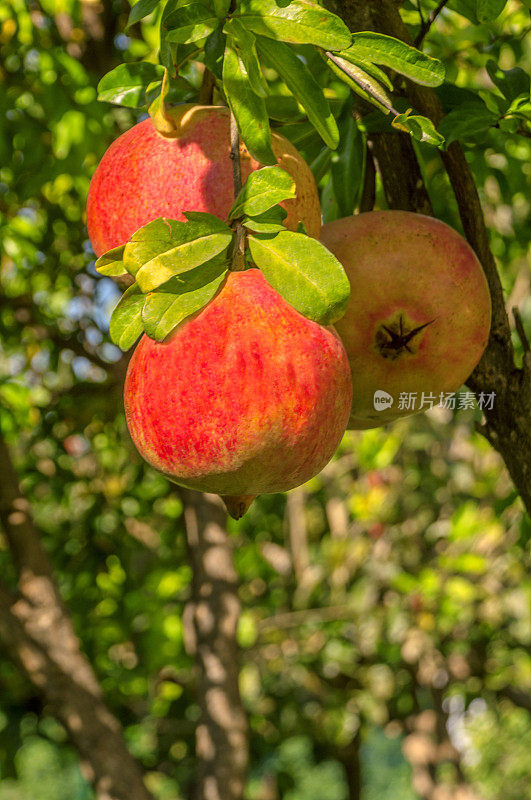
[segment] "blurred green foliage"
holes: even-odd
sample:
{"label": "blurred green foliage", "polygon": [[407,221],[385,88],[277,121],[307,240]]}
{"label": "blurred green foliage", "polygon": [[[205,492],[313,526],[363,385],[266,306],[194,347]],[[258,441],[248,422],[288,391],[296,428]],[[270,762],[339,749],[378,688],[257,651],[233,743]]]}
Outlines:
{"label": "blurred green foliage", "polygon": [[[244,612],[238,633],[244,652],[241,687],[252,730],[249,800],[261,800],[271,786],[286,800],[345,800],[349,765],[360,748],[363,800],[415,800],[429,742],[449,730],[453,744],[436,762],[436,780],[451,786],[462,780],[460,769],[484,800],[525,800],[529,787],[529,713],[515,704],[515,692],[531,693],[529,591],[525,564],[531,527],[498,456],[473,429],[479,412],[434,410],[383,429],[347,435],[333,463],[299,491],[259,498],[241,523],[232,524]],[[97,103],[95,86],[103,74],[122,60],[156,57],[156,14],[124,33],[129,8],[119,0],[107,3],[104,17],[96,3],[10,0],[0,7],[0,420],[83,646],[100,679],[110,706],[122,721],[130,748],[147,770],[149,787],[159,800],[185,796],[194,774],[194,727],[199,713],[193,664],[183,645],[182,612],[190,590],[180,498],[167,482],[142,463],[128,439],[120,401],[125,359],[108,340],[108,318],[119,291],[111,280],[97,276],[84,225],[84,207],[90,176],[109,142],[138,118],[137,112]],[[33,689],[7,660],[0,658],[0,800],[84,800],[91,797],[61,726],[49,719]],[[520,304],[525,318],[531,318],[527,259],[531,142],[515,133],[491,129],[481,141],[468,142],[467,154],[480,190],[509,305]],[[529,65],[528,13],[513,0],[495,21],[475,27],[454,12],[444,12],[427,37],[426,50],[446,62],[450,79],[469,92],[495,92],[484,66],[490,58],[506,68]],[[338,215],[330,164],[342,167],[289,113],[281,128],[297,142],[320,178],[325,217]],[[459,229],[456,206],[436,150],[416,145],[437,215]],[[0,537],[0,574],[13,584],[13,569],[5,543]],[[337,109],[348,100],[344,87],[328,77],[331,98]],[[302,530],[303,549],[294,557],[289,543],[294,525]],[[403,12],[412,29],[418,27],[417,4],[405,2]],[[469,713],[481,699],[482,713]],[[436,5],[422,2],[425,15]],[[463,703],[452,712],[452,697]],[[377,203],[385,206],[378,184]]]}

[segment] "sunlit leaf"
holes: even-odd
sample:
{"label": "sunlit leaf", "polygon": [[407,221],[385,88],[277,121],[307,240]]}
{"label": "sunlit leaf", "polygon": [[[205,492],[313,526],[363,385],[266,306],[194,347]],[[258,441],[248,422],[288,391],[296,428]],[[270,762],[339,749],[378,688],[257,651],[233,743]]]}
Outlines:
{"label": "sunlit leaf", "polygon": [[314,44],[325,49],[338,50],[348,47],[351,41],[351,34],[342,20],[316,3],[305,0],[293,0],[289,4],[281,5],[273,0],[241,0],[237,13],[241,18],[244,25],[250,30],[263,36],[285,42]]}
{"label": "sunlit leaf", "polygon": [[387,66],[404,75],[417,83],[428,86],[438,86],[444,81],[445,73],[445,68],[441,61],[435,59],[395,38],[379,33],[367,31],[353,34],[351,47],[338,54],[348,61],[351,54],[358,64],[360,60]]}
{"label": "sunlit leaf", "polygon": [[259,215],[267,211],[273,206],[287,199],[295,198],[295,182],[289,173],[277,166],[272,166],[255,171],[251,173],[235,201],[229,213],[229,218],[235,218],[245,214],[251,216]]}
{"label": "sunlit leaf", "polygon": [[276,69],[298,102],[304,107],[309,119],[326,144],[332,149],[337,146],[339,139],[337,125],[322,90],[306,66],[289,46],[282,42],[277,42],[261,36],[258,41],[258,47],[261,54],[265,56],[270,66]]}
{"label": "sunlit leaf", "polygon": [[249,245],[253,261],[262,271],[267,281],[298,311],[305,316],[321,324],[332,324],[344,314],[350,295],[350,287],[348,279],[340,262],[319,242],[300,233],[282,231],[271,237],[261,236],[249,236]]}
{"label": "sunlit leaf", "polygon": [[165,69],[160,65],[144,62],[121,64],[103,77],[98,84],[98,100],[134,108],[142,107],[145,103],[145,91],[148,84],[161,79]]}
{"label": "sunlit leaf", "polygon": [[145,300],[145,296],[135,283],[125,291],[112,314],[110,324],[110,335],[113,342],[121,349],[125,351],[129,349],[143,332],[143,325],[141,315],[142,310]]}
{"label": "sunlit leaf", "polygon": [[277,160],[271,148],[271,136],[268,117],[264,99],[260,97],[253,91],[245,65],[228,36],[225,52],[223,67],[223,87],[230,107],[235,117],[239,133],[248,150],[254,158],[264,165],[276,165]]}

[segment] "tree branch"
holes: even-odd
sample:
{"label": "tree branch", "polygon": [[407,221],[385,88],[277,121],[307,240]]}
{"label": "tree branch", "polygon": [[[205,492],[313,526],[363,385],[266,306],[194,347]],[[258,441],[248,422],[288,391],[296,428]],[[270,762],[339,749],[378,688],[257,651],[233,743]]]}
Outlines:
{"label": "tree branch", "polygon": [[31,516],[30,506],[20,489],[17,476],[6,444],[0,433],[0,521],[11,551],[18,574],[18,595],[13,595],[0,588],[0,637],[7,653],[38,690],[50,712],[63,723],[83,760],[87,776],[94,784],[98,800],[152,800],[152,796],[144,785],[140,768],[127,749],[118,720],[113,716],[105,704],[100,686],[88,661],[81,651],[71,620],[64,606],[54,579],[51,565]]}
{"label": "tree branch", "polygon": [[421,28],[414,42],[415,47],[419,47],[434,22],[449,0],[441,0],[435,9],[431,11],[426,21],[422,17],[420,2],[418,5],[418,9],[421,20]]}
{"label": "tree branch", "polygon": [[[516,367],[500,278],[492,251],[475,181],[460,144],[452,141],[447,151],[442,151],[441,156],[456,198],[465,235],[481,262],[489,285],[492,304],[492,321],[490,337],[485,353],[467,383],[476,394],[496,394],[493,408],[485,409],[486,424],[483,431],[490,442],[500,453],[527,509],[531,512],[531,357],[526,352],[521,370]],[[411,45],[411,39],[394,0],[373,0],[362,4],[349,0],[332,0],[334,7],[354,31],[370,28],[402,40]],[[415,188],[420,169],[412,146],[404,146],[401,155],[386,163],[376,152],[376,141],[373,140],[388,202],[391,208],[406,208],[409,201],[409,210],[426,213],[423,201],[416,197],[407,173],[415,174]],[[408,82],[408,91],[412,104],[422,114],[432,119],[436,126],[441,120],[444,113],[434,90]],[[384,139],[386,149],[394,146]],[[378,136],[395,137],[393,133]]]}

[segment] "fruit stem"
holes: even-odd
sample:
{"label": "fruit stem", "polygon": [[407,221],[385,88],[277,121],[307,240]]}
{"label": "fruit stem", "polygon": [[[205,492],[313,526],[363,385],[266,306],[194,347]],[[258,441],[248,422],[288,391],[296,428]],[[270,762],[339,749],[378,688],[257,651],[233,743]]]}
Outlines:
{"label": "fruit stem", "polygon": [[[231,109],[230,114],[230,157],[232,161],[233,167],[234,196],[237,197],[242,187],[240,149],[240,143],[238,130],[235,117]],[[233,271],[243,271],[245,267],[245,228],[238,219],[235,224],[235,235],[232,252],[232,261],[230,269]]]}

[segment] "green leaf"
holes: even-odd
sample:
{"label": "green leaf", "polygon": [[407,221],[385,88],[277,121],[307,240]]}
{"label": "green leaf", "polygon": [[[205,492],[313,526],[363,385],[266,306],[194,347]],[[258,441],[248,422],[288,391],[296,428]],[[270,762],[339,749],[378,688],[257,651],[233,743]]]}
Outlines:
{"label": "green leaf", "polygon": [[213,74],[217,79],[222,80],[223,59],[226,45],[226,37],[223,31],[223,22],[210,34],[205,43],[204,48],[204,61],[205,65]]}
{"label": "green leaf", "polygon": [[304,107],[309,119],[329,148],[335,149],[339,141],[339,135],[336,123],[322,90],[308,69],[289,46],[282,42],[277,42],[260,36],[257,42],[258,49],[272,67],[276,69],[298,102]]}
{"label": "green leaf", "polygon": [[319,184],[330,168],[332,153],[329,148],[323,148],[313,160],[309,164],[311,170],[314,176],[316,183]]}
{"label": "green leaf", "polygon": [[265,97],[269,94],[268,87],[262,72],[256,49],[256,39],[253,33],[245,29],[245,28],[238,19],[233,18],[224,25],[224,32],[232,37],[238,48],[241,57],[246,69],[251,87],[256,94],[260,97]]}
{"label": "green leaf", "polygon": [[152,13],[159,4],[160,0],[138,0],[132,8],[128,18],[126,29],[138,22],[145,17]]}
{"label": "green leaf", "polygon": [[102,78],[98,85],[98,100],[137,109],[145,104],[145,91],[148,84],[161,79],[165,70],[162,66],[146,62],[140,62],[129,64],[121,64]]}
{"label": "green leaf", "polygon": [[216,15],[219,19],[224,19],[230,11],[231,0],[213,0],[213,4]]}
{"label": "green leaf", "polygon": [[146,298],[135,283],[125,291],[114,310],[111,317],[110,326],[110,335],[111,339],[121,350],[125,351],[129,349],[143,332],[143,325],[141,315],[143,305]]}
{"label": "green leaf", "polygon": [[418,142],[425,142],[439,147],[443,145],[445,140],[443,135],[437,131],[432,121],[423,116],[404,113],[396,115],[391,124],[396,128],[410,133]]}
{"label": "green leaf", "polygon": [[136,232],[125,247],[124,260],[127,270],[134,275],[141,290],[145,293],[153,290],[173,277],[203,264],[226,250],[232,239],[232,231],[222,221],[210,214],[194,213],[189,215],[190,221],[185,223],[171,220],[158,219]]}
{"label": "green leaf", "polygon": [[366,60],[356,59],[350,52],[347,60],[348,62],[376,80],[380,84],[386,87],[391,93],[394,89],[392,82],[387,74],[381,69],[374,64]]}
{"label": "green leaf", "polygon": [[341,264],[321,243],[300,233],[282,231],[271,237],[249,236],[249,248],[254,262],[262,271],[266,279],[295,309],[308,318],[325,325],[331,324],[342,317],[346,309],[350,294],[349,281]]}
{"label": "green leaf", "polygon": [[211,8],[199,3],[192,2],[187,5],[181,6],[170,12],[163,20],[162,26],[166,32],[165,36],[168,41],[183,44],[192,43],[207,37],[218,26],[218,20]]}
{"label": "green leaf", "polygon": [[291,94],[275,94],[267,96],[266,102],[267,113],[271,119],[282,122],[293,122],[302,119],[305,115],[304,110]]}
{"label": "green leaf", "polygon": [[275,0],[241,0],[237,13],[246,27],[255,33],[272,39],[299,44],[309,43],[326,49],[337,50],[347,48],[351,41],[351,34],[342,20],[316,3],[305,0],[293,0],[288,4],[279,5]]}
{"label": "green leaf", "polygon": [[229,213],[229,219],[237,218],[244,215],[253,216],[259,215],[267,211],[273,206],[284,200],[296,197],[294,180],[286,171],[277,166],[271,166],[252,172],[249,176],[234,203]]}
{"label": "green leaf", "polygon": [[247,216],[242,219],[242,224],[250,230],[260,233],[274,233],[285,230],[283,223],[287,215],[286,209],[279,205],[275,205],[265,212],[251,217]]}
{"label": "green leaf", "polygon": [[500,15],[504,8],[507,0],[476,0],[476,4],[475,11],[478,22],[481,23],[489,22],[495,20]]}
{"label": "green leaf", "polygon": [[525,71],[518,67],[508,70],[501,69],[493,60],[489,60],[486,65],[487,71],[491,80],[505,98],[511,102],[524,95],[525,99],[529,99],[531,78]]}
{"label": "green leaf", "polygon": [[385,113],[391,112],[396,113],[392,103],[392,100],[383,87],[369,74],[354,64],[330,52],[327,64],[333,72],[359,95]]}
{"label": "green leaf", "polygon": [[265,165],[273,165],[278,162],[271,148],[271,136],[268,117],[264,99],[256,94],[252,89],[246,67],[231,41],[231,37],[227,37],[223,68],[223,86],[228,103],[235,117],[239,133],[249,152],[256,160]]}
{"label": "green leaf", "polygon": [[151,292],[147,295],[142,313],[142,320],[145,332],[152,338],[161,341],[180,323],[191,315],[201,311],[208,302],[216,295],[222,284],[227,273],[227,266],[218,259],[188,272],[183,278],[177,277],[170,280],[162,290]]}
{"label": "green leaf", "polygon": [[479,99],[473,102],[463,104],[452,111],[444,117],[438,127],[439,133],[445,138],[445,147],[447,148],[452,141],[457,140],[466,141],[479,135],[483,136],[489,128],[497,123],[498,116],[492,112]]}
{"label": "green leaf", "polygon": [[523,98],[519,98],[513,102],[507,112],[517,116],[525,120],[531,120],[531,100]]}
{"label": "green leaf", "polygon": [[125,246],[121,246],[108,251],[96,260],[95,265],[96,270],[102,275],[110,277],[118,277],[127,274],[127,271],[124,265],[123,258]]}
{"label": "green leaf", "polygon": [[341,137],[338,149],[331,156],[331,171],[334,194],[338,205],[338,209],[340,217],[352,215],[363,180],[363,174],[365,159],[365,140],[358,128],[349,108],[347,108],[342,116],[340,124]]}
{"label": "green leaf", "polygon": [[355,59],[358,64],[360,60],[387,66],[422,85],[431,86],[438,86],[444,81],[445,73],[445,68],[442,62],[437,59],[433,58],[395,38],[382,34],[368,31],[352,34],[352,46],[338,54],[347,61],[351,57]]}
{"label": "green leaf", "polygon": [[175,65],[176,53],[178,45],[168,42],[165,35],[161,35],[160,40],[159,58],[160,62],[168,71],[171,75],[175,75]]}

